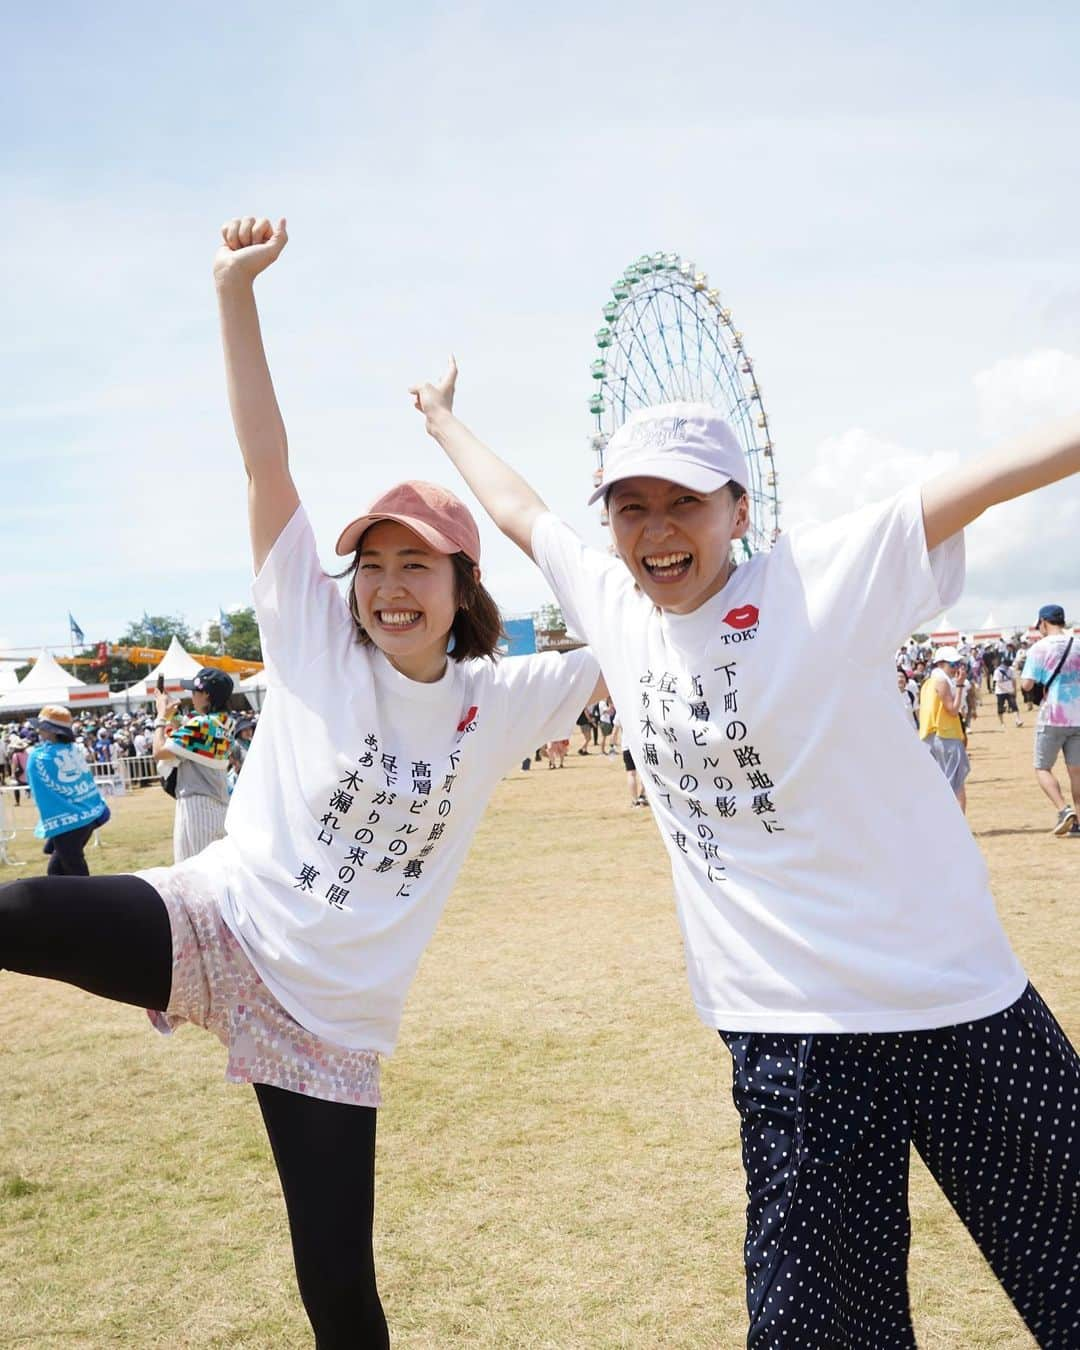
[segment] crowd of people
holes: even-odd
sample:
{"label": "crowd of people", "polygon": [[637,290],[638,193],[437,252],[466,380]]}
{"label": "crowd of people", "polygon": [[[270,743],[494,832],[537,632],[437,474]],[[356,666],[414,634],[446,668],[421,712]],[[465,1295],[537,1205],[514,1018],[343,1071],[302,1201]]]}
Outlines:
{"label": "crowd of people", "polygon": [[[111,713],[98,716],[86,711],[72,715],[72,743],[97,777],[121,781],[125,787],[144,787],[155,784],[161,776],[152,753],[155,712]],[[37,716],[0,726],[0,785],[26,786],[25,767],[27,754],[41,739]],[[230,718],[229,787],[234,785],[259,717],[257,711],[245,711]],[[15,793],[16,805],[20,800],[20,793]]]}
{"label": "crowd of people", "polygon": [[[967,722],[979,715],[979,694],[982,689],[997,696],[999,724],[1004,725],[1003,714],[1009,710],[1017,720],[1016,725],[1023,725],[1016,707],[1016,696],[1029,646],[1026,640],[1018,635],[974,644],[961,634],[956,645],[936,647],[913,638],[898,649],[896,657],[897,674],[904,676],[904,684],[897,684],[917,724],[920,688],[933,667],[937,651],[948,651],[955,676],[965,687],[963,717]],[[1032,706],[1029,695],[1024,695],[1025,709]]]}
{"label": "crowd of people", "polygon": [[15,806],[29,793],[40,817],[35,832],[44,842],[49,875],[88,876],[85,848],[94,830],[102,827],[111,817],[104,797],[159,783],[176,802],[173,839],[174,862],[182,861],[224,835],[226,809],[254,736],[258,713],[231,716],[227,708],[233,693],[233,680],[221,670],[205,668],[186,684],[194,708],[186,713],[163,691],[158,692],[156,715],[141,712],[74,715],[68,707],[46,704],[37,715],[0,731],[0,788],[9,784]]}
{"label": "crowd of people", "polygon": [[[1031,644],[1020,638],[971,644],[961,635],[959,644],[933,647],[913,639],[899,648],[896,655],[897,687],[903,708],[949,782],[962,809],[966,811],[966,780],[969,773],[968,730],[979,715],[982,687],[995,698],[998,725],[1004,730],[1007,715],[1018,728],[1025,724],[1017,698],[1022,699],[1025,712],[1036,712],[1034,766],[1037,783],[1056,811],[1052,832],[1057,837],[1080,839],[1080,647],[1066,627],[1064,608],[1055,603],[1041,607],[1034,626],[1040,637]],[[1071,800],[1067,799],[1053,771],[1059,753],[1065,762]]]}
{"label": "crowd of people", "polygon": [[[98,715],[85,711],[73,715],[71,726],[72,743],[98,777],[119,778],[125,785],[142,786],[156,775],[151,755],[153,713],[109,713]],[[16,755],[24,755],[41,739],[36,717],[9,724],[0,734],[0,783],[11,781],[18,783]]]}

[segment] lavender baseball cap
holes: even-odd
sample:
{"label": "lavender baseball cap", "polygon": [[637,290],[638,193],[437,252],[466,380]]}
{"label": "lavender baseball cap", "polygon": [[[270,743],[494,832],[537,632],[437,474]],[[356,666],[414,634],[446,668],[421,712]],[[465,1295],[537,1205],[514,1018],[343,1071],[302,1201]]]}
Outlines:
{"label": "lavender baseball cap", "polygon": [[631,477],[646,476],[670,481],[703,493],[714,492],[732,480],[745,488],[749,485],[749,469],[744,452],[729,424],[716,409],[706,404],[677,402],[640,409],[634,412],[612,436],[606,449],[602,481],[589,498],[589,505],[606,496],[613,484]]}

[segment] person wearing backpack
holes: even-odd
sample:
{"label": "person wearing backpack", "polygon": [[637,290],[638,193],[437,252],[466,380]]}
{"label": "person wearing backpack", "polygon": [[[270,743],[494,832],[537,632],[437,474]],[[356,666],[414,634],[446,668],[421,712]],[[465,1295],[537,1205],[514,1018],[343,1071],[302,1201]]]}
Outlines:
{"label": "person wearing backpack", "polygon": [[[1080,645],[1066,628],[1064,608],[1057,604],[1048,604],[1039,609],[1036,625],[1041,637],[1028,651],[1021,678],[1021,686],[1028,698],[1039,707],[1034,750],[1034,765],[1037,782],[1058,813],[1053,832],[1058,837],[1080,838],[1080,669]],[[1063,755],[1070,786],[1071,801],[1066,801],[1053,771],[1059,752]]]}

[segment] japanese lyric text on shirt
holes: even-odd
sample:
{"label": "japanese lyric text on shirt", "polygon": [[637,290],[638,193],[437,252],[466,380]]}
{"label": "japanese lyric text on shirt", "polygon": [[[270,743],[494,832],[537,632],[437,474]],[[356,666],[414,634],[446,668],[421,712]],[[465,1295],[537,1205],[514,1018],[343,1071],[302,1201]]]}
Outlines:
{"label": "japanese lyric text on shirt", "polygon": [[708,1025],[742,1031],[886,1031],[933,1027],[998,1012],[1021,993],[1026,980],[998,922],[983,860],[946,783],[896,700],[893,653],[919,622],[956,598],[963,581],[963,540],[958,536],[928,555],[918,489],[823,526],[796,530],[737,568],[722,590],[689,616],[659,611],[636,587],[622,562],[587,547],[553,515],[542,516],[534,528],[533,551],[571,626],[586,639],[600,661],[670,858],[693,998]]}
{"label": "japanese lyric text on shirt", "polygon": [[436,684],[407,679],[373,646],[361,645],[337,583],[322,572],[307,518],[300,507],[276,541],[253,586],[269,686],[259,725],[230,804],[224,838],[184,865],[223,878],[222,915],[273,994],[302,1025],[339,1045],[391,1052],[408,984],[445,903],[487,799],[502,776],[525,753],[569,723],[596,683],[598,667],[589,651],[453,663]]}

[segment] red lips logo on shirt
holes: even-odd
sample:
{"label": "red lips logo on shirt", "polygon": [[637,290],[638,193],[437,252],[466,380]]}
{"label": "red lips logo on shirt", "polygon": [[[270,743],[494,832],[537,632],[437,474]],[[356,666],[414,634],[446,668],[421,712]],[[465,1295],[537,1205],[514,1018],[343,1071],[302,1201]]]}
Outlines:
{"label": "red lips logo on shirt", "polygon": [[757,623],[759,618],[759,610],[756,606],[748,604],[730,610],[723,618],[723,622],[733,628],[740,630],[748,629]]}

